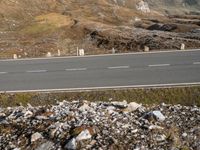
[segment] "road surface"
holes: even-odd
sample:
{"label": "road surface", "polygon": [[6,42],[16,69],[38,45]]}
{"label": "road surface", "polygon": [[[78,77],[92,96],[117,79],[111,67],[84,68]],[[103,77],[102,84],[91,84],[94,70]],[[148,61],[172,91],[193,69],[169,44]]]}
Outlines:
{"label": "road surface", "polygon": [[96,56],[75,57],[61,58],[13,60],[0,60],[0,92],[13,92],[36,91],[72,90],[98,89],[105,88],[141,87],[154,87],[159,86],[182,85],[200,84],[200,50],[188,50],[186,51],[164,52],[129,54],[108,55]]}

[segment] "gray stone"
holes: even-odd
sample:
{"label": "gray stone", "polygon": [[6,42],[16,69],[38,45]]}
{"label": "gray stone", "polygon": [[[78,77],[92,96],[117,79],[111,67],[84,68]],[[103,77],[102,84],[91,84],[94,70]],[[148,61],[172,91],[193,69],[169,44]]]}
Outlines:
{"label": "gray stone", "polygon": [[91,109],[88,104],[85,104],[85,103],[80,107],[79,106],[78,110],[84,112],[82,111],[87,111]]}
{"label": "gray stone", "polygon": [[50,150],[54,149],[54,143],[53,143],[49,141],[46,142],[40,145],[35,149],[37,150]]}
{"label": "gray stone", "polygon": [[41,120],[46,120],[49,119],[45,116],[36,116],[36,119]]}
{"label": "gray stone", "polygon": [[165,116],[159,111],[152,111],[153,116],[154,115],[156,119],[160,121],[164,121],[165,120]]}
{"label": "gray stone", "polygon": [[165,140],[166,140],[166,136],[164,135],[157,135],[156,134],[155,139],[157,142],[161,142]]}
{"label": "gray stone", "polygon": [[73,138],[65,145],[65,149],[70,150],[76,150],[77,145],[76,140],[77,139]]}
{"label": "gray stone", "polygon": [[165,129],[163,127],[156,125],[150,125],[149,128],[149,130],[155,130],[156,129],[161,130]]}
{"label": "gray stone", "polygon": [[109,114],[110,114],[114,113],[116,108],[113,106],[109,106],[106,108]]}
{"label": "gray stone", "polygon": [[120,102],[116,101],[115,102],[111,102],[112,105],[118,108],[126,108],[127,106],[127,101],[123,100],[125,101]]}
{"label": "gray stone", "polygon": [[184,132],[182,135],[182,137],[187,137],[187,133]]}
{"label": "gray stone", "polygon": [[141,107],[141,105],[137,103],[133,102],[131,102],[130,104],[129,102],[127,109],[126,107],[125,111],[130,112],[132,112],[136,110]]}
{"label": "gray stone", "polygon": [[87,130],[83,130],[76,138],[77,142],[78,141],[84,140],[91,139],[92,135],[90,134],[89,130],[85,129]]}
{"label": "gray stone", "polygon": [[0,113],[0,117],[5,117],[6,116],[5,113]]}
{"label": "gray stone", "polygon": [[28,110],[28,111],[25,112],[24,117],[25,118],[29,118],[33,116],[33,113],[32,112]]}
{"label": "gray stone", "polygon": [[15,148],[12,150],[21,150],[21,148]]}
{"label": "gray stone", "polygon": [[39,133],[37,132],[33,134],[32,133],[31,140],[32,143],[38,140],[43,138],[43,136]]}

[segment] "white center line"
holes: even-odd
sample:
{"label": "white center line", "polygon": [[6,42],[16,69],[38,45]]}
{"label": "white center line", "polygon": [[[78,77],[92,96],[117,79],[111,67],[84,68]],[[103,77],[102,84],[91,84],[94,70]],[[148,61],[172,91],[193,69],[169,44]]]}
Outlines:
{"label": "white center line", "polygon": [[88,69],[86,68],[73,68],[69,69],[65,69],[65,71],[83,71]]}
{"label": "white center line", "polygon": [[192,64],[196,65],[200,65],[200,62],[195,62]]}
{"label": "white center line", "polygon": [[29,73],[40,73],[47,72],[47,70],[32,70],[28,71],[25,72]]}
{"label": "white center line", "polygon": [[170,64],[154,64],[150,65],[147,66],[151,67],[159,67],[170,66]]}
{"label": "white center line", "polygon": [[0,74],[5,74],[9,72],[7,72],[0,72]]}
{"label": "white center line", "polygon": [[123,69],[130,68],[130,66],[115,66],[111,67],[108,67],[108,69]]}

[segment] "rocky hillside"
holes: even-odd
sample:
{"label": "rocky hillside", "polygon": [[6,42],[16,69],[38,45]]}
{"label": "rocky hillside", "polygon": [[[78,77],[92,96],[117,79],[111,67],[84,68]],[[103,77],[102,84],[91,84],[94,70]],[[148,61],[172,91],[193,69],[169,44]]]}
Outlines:
{"label": "rocky hillside", "polygon": [[[157,13],[164,14],[175,14],[179,13],[180,14],[189,13],[193,13],[197,12],[197,14],[200,10],[200,1],[198,0],[144,0],[148,6],[146,7],[149,7],[151,11],[157,11]],[[109,0],[110,3],[116,5],[118,5],[122,7],[126,7],[132,9],[137,9],[137,5],[140,5],[142,0]]]}
{"label": "rocky hillside", "polygon": [[56,56],[57,50],[61,50],[61,55],[76,55],[76,47],[84,48],[88,54],[106,53],[110,53],[112,48],[115,48],[118,52],[133,51],[140,51],[144,49],[144,46],[149,46],[150,50],[163,49],[175,49],[179,48],[181,43],[185,43],[188,48],[195,48],[200,47],[199,36],[200,16],[199,18],[200,2],[199,0],[141,0],[66,0],[33,0],[0,0],[0,57],[2,58],[11,57],[15,53],[22,57],[44,56],[48,51],[54,53]]}
{"label": "rocky hillside", "polygon": [[162,104],[155,106],[143,106],[134,102],[128,103],[126,101],[120,102],[100,102],[74,101],[70,102],[64,101],[55,105],[32,107],[30,104],[26,107],[21,106],[12,108],[0,108],[0,149],[11,149],[18,150],[22,149],[51,150],[64,149],[68,150],[83,149],[120,150],[137,150],[160,149],[167,150],[171,149],[190,150],[200,150],[200,128],[199,124],[200,120],[200,108],[196,106],[187,106]]}
{"label": "rocky hillside", "polygon": [[147,0],[148,4],[149,2],[150,7],[156,10],[171,14],[177,14],[177,13],[181,14],[186,13],[191,14],[197,12],[195,13],[199,13],[200,9],[200,1],[198,0]]}

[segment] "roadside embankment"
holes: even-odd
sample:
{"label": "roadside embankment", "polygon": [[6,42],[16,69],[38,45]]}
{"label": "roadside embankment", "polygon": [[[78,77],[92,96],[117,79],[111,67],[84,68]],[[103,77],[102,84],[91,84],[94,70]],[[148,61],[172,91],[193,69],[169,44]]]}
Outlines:
{"label": "roadside embankment", "polygon": [[23,149],[36,150],[71,150],[82,149],[87,150],[91,149],[106,150],[139,150],[158,149],[167,150],[171,149],[190,150],[199,150],[200,130],[199,122],[200,116],[200,111],[199,107],[195,106],[171,105],[163,103],[159,105],[150,106],[146,105],[146,106],[133,102],[129,103],[125,101],[121,102],[114,101],[112,102],[108,102],[70,101],[72,102],[64,101],[54,105],[33,107],[30,104],[26,107],[21,106],[9,108],[0,108],[0,149],[10,149],[19,150]]}
{"label": "roadside embankment", "polygon": [[49,92],[33,93],[4,93],[0,94],[0,106],[3,107],[17,106],[21,105],[26,106],[28,103],[34,106],[42,106],[47,105],[54,104],[58,101],[63,100],[71,101],[76,100],[84,100],[96,102],[97,101],[121,101],[125,100],[128,102],[132,102],[132,101],[145,104],[159,104],[162,102],[171,104],[194,105],[200,106],[200,86],[191,86],[189,87],[182,87],[164,88],[132,89],[124,89],[110,90],[88,91],[64,92],[66,91],[60,92],[55,92],[47,93]]}

